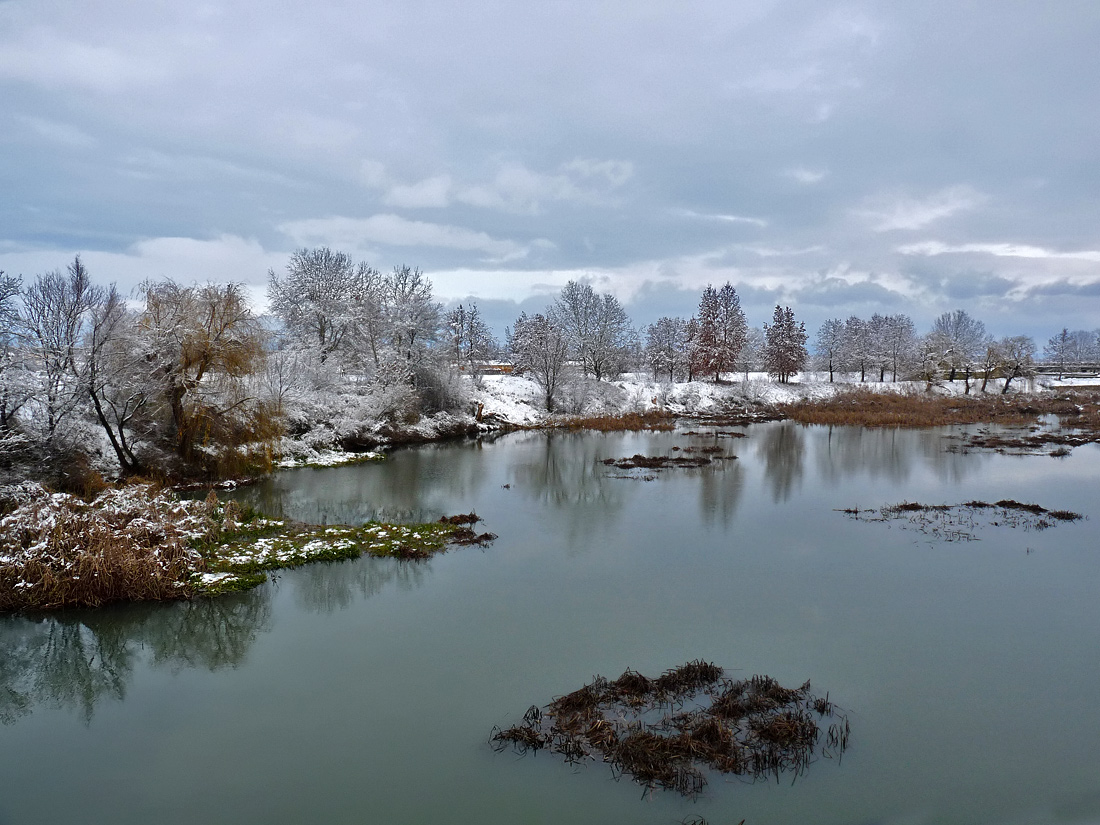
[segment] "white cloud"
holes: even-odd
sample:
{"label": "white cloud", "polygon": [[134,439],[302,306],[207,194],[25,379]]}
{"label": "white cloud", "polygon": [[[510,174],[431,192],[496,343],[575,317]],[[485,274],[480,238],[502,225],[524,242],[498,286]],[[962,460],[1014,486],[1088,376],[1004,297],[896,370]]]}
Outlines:
{"label": "white cloud", "polygon": [[763,219],[755,217],[720,213],[702,213],[688,209],[674,209],[673,214],[683,217],[692,219],[730,223],[751,225],[763,228],[768,225],[767,221]]}
{"label": "white cloud", "polygon": [[877,232],[920,229],[932,223],[960,212],[975,208],[987,200],[986,196],[969,186],[960,185],[945,188],[923,198],[882,195],[869,199],[865,207],[856,212],[872,222],[872,229]]}
{"label": "white cloud", "polygon": [[320,244],[343,248],[363,249],[371,244],[408,247],[433,247],[485,253],[500,262],[526,257],[530,248],[513,241],[495,239],[483,232],[442,224],[409,220],[393,214],[378,214],[364,219],[337,216],[288,222],[280,225],[278,229],[300,245],[313,245]]}
{"label": "white cloud", "polygon": [[442,173],[411,183],[399,183],[390,176],[383,164],[372,160],[361,161],[358,178],[369,188],[384,190],[383,203],[400,208],[444,208],[455,202],[483,208],[515,213],[538,214],[545,203],[570,201],[594,204],[607,204],[611,192],[621,187],[634,176],[633,166],[629,161],[577,158],[561,164],[554,173],[537,172],[515,161],[500,163],[492,179],[482,183],[458,183],[450,174]]}
{"label": "white cloud", "polygon": [[828,172],[823,170],[815,170],[802,167],[796,167],[784,171],[783,175],[803,185],[810,185],[818,183],[828,176]]}
{"label": "white cloud", "polygon": [[445,207],[449,205],[453,184],[449,175],[439,175],[408,185],[394,185],[384,196],[383,201],[388,205],[406,208]]}
{"label": "white cloud", "polygon": [[102,46],[93,46],[76,39],[66,39],[47,29],[40,28],[31,31],[19,42],[0,42],[0,79],[11,79],[49,88],[68,87],[103,93],[115,93],[130,87],[152,85],[165,77],[165,64]]}
{"label": "white cloud", "polygon": [[86,132],[71,124],[33,116],[18,114],[13,117],[17,122],[34,132],[36,136],[58,145],[76,148],[87,148],[95,145],[97,141]]}
{"label": "white cloud", "polygon": [[1100,262],[1100,250],[1085,250],[1066,252],[1060,252],[1030,245],[1006,243],[972,243],[951,245],[936,241],[926,241],[898,247],[898,252],[909,255],[936,256],[946,254],[964,254],[969,253],[986,254],[998,257],[1004,257],[1047,260],[1065,260],[1094,262]]}

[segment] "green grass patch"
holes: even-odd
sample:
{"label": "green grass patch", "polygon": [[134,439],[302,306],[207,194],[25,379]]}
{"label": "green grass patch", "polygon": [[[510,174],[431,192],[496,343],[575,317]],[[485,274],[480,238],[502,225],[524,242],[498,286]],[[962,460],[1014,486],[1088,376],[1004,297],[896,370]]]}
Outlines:
{"label": "green grass patch", "polygon": [[203,542],[197,546],[206,563],[206,572],[192,577],[191,584],[199,594],[212,595],[253,587],[264,582],[266,571],[298,567],[312,562],[349,560],[365,555],[419,560],[443,551],[458,529],[457,525],[442,523],[414,524],[392,524],[371,521],[359,527],[342,525],[326,526],[292,524],[259,518],[231,533],[224,534],[215,541]]}

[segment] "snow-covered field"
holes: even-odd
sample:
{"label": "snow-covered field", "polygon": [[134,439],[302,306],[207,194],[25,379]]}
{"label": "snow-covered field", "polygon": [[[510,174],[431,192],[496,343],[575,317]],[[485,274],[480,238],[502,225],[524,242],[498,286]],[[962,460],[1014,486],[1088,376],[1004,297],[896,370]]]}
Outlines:
{"label": "snow-covered field", "polygon": [[[762,372],[730,374],[720,385],[707,379],[688,382],[660,382],[642,374],[628,374],[612,382],[578,381],[562,390],[554,415],[545,410],[541,388],[527,376],[484,376],[481,387],[470,390],[474,408],[482,404],[483,420],[493,423],[526,426],[551,423],[555,416],[617,414],[661,409],[683,416],[704,415],[747,406],[783,404],[805,399],[821,399],[854,389],[893,393],[925,392],[928,388],[924,381],[853,381],[846,377],[829,382],[827,373],[799,373],[788,384],[781,384]],[[1041,393],[1053,388],[1096,385],[1097,380],[1081,379],[1056,380],[1046,377],[1039,379],[1016,379],[1010,393]],[[962,380],[940,382],[932,387],[932,392],[940,394],[963,394],[966,386]],[[991,383],[986,392],[1000,393],[1000,380]],[[971,380],[971,394],[977,394],[979,385]]]}

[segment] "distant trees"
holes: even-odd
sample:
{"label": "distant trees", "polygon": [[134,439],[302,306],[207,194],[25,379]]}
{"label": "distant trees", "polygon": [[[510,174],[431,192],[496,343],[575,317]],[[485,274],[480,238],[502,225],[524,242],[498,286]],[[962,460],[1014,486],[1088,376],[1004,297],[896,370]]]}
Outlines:
{"label": "distant trees", "polygon": [[629,360],[636,338],[629,318],[617,298],[610,294],[597,294],[590,285],[569,280],[547,313],[548,319],[560,326],[568,343],[570,355],[580,365],[584,375],[592,375],[596,380],[616,376],[624,370]]}
{"label": "distant trees", "polygon": [[1005,380],[1002,390],[1002,394],[1007,394],[1011,381],[1016,378],[1031,375],[1033,371],[1034,357],[1036,349],[1033,339],[1028,336],[1012,336],[1001,339],[998,345],[1000,356],[1000,367]]}
{"label": "distant trees", "polygon": [[814,347],[819,367],[828,371],[830,384],[834,381],[834,373],[841,368],[845,342],[845,324],[839,319],[828,319],[821,326],[816,337]]}
{"label": "distant trees", "polygon": [[696,318],[697,330],[690,344],[690,357],[693,374],[713,374],[715,382],[719,381],[722,373],[732,370],[744,345],[747,327],[739,297],[731,284],[727,282],[718,291],[710,284],[704,289]]}
{"label": "distant trees", "polygon": [[570,343],[566,333],[560,326],[545,315],[539,313],[529,318],[524,311],[516,321],[509,335],[509,346],[515,368],[520,371],[529,372],[543,391],[545,409],[550,412],[554,410],[554,399],[567,365]]}
{"label": "distant trees", "polygon": [[1061,380],[1065,371],[1067,364],[1075,360],[1076,350],[1075,341],[1066,327],[1061,332],[1050,338],[1044,348],[1044,356],[1048,363],[1058,366],[1058,379]]}
{"label": "distant trees", "polygon": [[808,353],[805,345],[808,337],[803,322],[796,323],[793,312],[790,307],[783,307],[777,304],[774,310],[772,324],[765,324],[764,362],[769,375],[777,378],[780,383],[788,383],[792,376],[803,369],[808,359]]}
{"label": "distant trees", "polygon": [[380,273],[362,262],[356,265],[348,254],[321,247],[313,249],[299,249],[292,254],[285,274],[277,274],[273,269],[268,272],[268,294],[272,312],[282,320],[288,333],[302,343],[315,348],[322,362],[339,350],[367,344],[377,364],[377,337],[382,298]]}
{"label": "distant trees", "polygon": [[942,314],[934,320],[929,337],[930,342],[940,353],[940,359],[948,373],[948,380],[954,381],[961,370],[964,374],[967,394],[970,388],[969,380],[975,362],[987,348],[990,338],[983,323],[973,318],[963,310],[956,310]]}
{"label": "distant trees", "polygon": [[644,357],[646,365],[652,372],[655,381],[667,375],[667,381],[674,381],[676,377],[686,374],[688,357],[688,339],[687,324],[683,319],[664,316],[655,323],[648,326],[645,331]]}
{"label": "distant trees", "polygon": [[496,348],[496,342],[488,325],[483,321],[476,303],[471,303],[468,308],[461,304],[445,314],[443,320],[447,338],[449,354],[460,368],[468,370],[476,379],[480,378],[482,367],[493,355]]}

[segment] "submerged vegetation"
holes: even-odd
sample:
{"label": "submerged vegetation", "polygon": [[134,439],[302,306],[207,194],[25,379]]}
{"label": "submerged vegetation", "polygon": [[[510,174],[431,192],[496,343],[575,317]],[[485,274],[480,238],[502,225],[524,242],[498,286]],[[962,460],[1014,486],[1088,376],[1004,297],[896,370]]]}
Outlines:
{"label": "submerged vegetation", "polygon": [[[719,666],[697,659],[652,679],[629,669],[614,681],[599,676],[573,693],[556,698],[544,707],[530,706],[520,725],[493,729],[489,742],[497,752],[510,748],[519,754],[545,749],[576,765],[599,758],[611,765],[616,779],[626,776],[650,790],[661,788],[695,798],[706,786],[705,770],[756,780],[789,773],[800,776],[819,754],[839,758],[848,745],[850,729],[847,718],[825,697],[812,696],[809,681],[797,689],[784,688],[769,676],[758,675],[746,680],[730,680]],[[833,720],[821,736],[825,718]]]}
{"label": "submerged vegetation", "polygon": [[[1100,391],[1066,391],[1044,396],[991,395],[957,396],[917,392],[887,393],[858,388],[837,393],[827,398],[799,400],[779,407],[785,416],[800,423],[849,426],[913,428],[982,423],[1006,425],[1033,425],[1042,416],[1057,416],[1062,430],[1077,430],[1083,442],[1100,440]],[[1051,431],[1042,436],[1043,443],[1059,443],[1060,433]]]}
{"label": "submerged vegetation", "polygon": [[490,533],[474,534],[468,516],[432,524],[308,525],[266,518],[231,501],[222,503],[212,491],[204,501],[182,499],[170,492],[145,483],[109,489],[88,501],[64,493],[50,493],[39,485],[28,483],[4,489],[5,515],[0,522],[0,611],[44,610],[78,606],[96,607],[110,602],[184,599],[251,588],[265,581],[267,571],[298,566],[312,562],[350,559],[365,555],[414,560],[427,558],[453,544],[485,544],[496,537]]}
{"label": "submerged vegetation", "polygon": [[916,530],[938,540],[950,542],[978,540],[977,532],[984,527],[1006,527],[1030,530],[1042,530],[1050,528],[1061,522],[1073,522],[1083,519],[1082,514],[1066,510],[1049,510],[1037,504],[1005,499],[992,503],[976,500],[954,505],[941,504],[931,505],[914,502],[904,502],[876,509],[847,508],[841,511],[853,519],[868,522],[899,522],[902,528]]}

